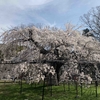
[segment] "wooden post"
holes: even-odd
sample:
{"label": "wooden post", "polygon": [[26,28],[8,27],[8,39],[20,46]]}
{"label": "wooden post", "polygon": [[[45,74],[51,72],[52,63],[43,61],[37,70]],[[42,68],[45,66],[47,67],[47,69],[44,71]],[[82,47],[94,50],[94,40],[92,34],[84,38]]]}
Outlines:
{"label": "wooden post", "polygon": [[22,92],[22,72],[20,78],[21,78],[20,83],[20,95]]}
{"label": "wooden post", "polygon": [[81,97],[83,93],[83,89],[82,85],[83,85],[81,81]]}
{"label": "wooden post", "polygon": [[78,85],[77,80],[78,76],[76,74],[74,77],[75,86],[76,94],[75,98],[79,97],[78,96]]}
{"label": "wooden post", "polygon": [[64,93],[65,91],[65,80],[63,83]]}
{"label": "wooden post", "polygon": [[50,94],[52,97],[52,74],[50,72]]}
{"label": "wooden post", "polygon": [[96,91],[96,98],[98,96],[97,93],[98,81],[96,79],[95,83]]}
{"label": "wooden post", "polygon": [[42,96],[42,100],[44,100],[44,96],[45,84],[45,79],[44,77],[43,85]]}
{"label": "wooden post", "polygon": [[78,96],[78,86],[77,81],[75,81],[75,85],[76,93],[76,99]]}
{"label": "wooden post", "polygon": [[68,91],[70,91],[70,83],[68,79]]}

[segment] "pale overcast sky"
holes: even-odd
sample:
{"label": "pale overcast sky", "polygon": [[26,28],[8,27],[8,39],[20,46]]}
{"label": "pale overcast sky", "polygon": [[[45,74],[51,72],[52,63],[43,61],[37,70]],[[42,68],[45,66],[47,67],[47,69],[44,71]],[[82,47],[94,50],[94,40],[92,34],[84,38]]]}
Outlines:
{"label": "pale overcast sky", "polygon": [[11,26],[17,26],[23,24],[27,25],[32,23],[34,24],[39,23],[52,26],[56,26],[60,28],[63,28],[66,23],[69,22],[70,22],[76,25],[81,23],[80,20],[80,16],[81,16],[86,13],[93,7],[99,6],[100,4],[100,0],[0,0],[0,30],[1,32],[1,28],[6,29]]}

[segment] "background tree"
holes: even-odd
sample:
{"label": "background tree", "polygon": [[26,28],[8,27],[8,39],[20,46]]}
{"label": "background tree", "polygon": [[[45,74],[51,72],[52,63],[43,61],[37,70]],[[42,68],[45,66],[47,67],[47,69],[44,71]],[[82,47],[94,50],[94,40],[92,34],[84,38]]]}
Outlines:
{"label": "background tree", "polygon": [[81,19],[90,30],[90,31],[94,32],[92,33],[96,35],[94,36],[98,39],[100,39],[100,6],[98,6],[96,7],[91,9],[88,13],[83,15],[82,17],[81,15]]}

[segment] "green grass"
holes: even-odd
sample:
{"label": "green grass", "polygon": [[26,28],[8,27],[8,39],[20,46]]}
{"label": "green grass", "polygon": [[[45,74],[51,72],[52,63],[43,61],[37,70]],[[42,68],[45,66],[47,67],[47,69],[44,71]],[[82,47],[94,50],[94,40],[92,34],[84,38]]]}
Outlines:
{"label": "green grass", "polygon": [[[45,87],[44,96],[44,100],[100,100],[100,86],[98,86],[98,97],[96,97],[95,88],[96,87],[92,85],[90,88],[83,88],[83,93],[81,97],[81,89],[82,88],[78,87],[78,94],[77,98],[75,98],[76,96],[75,86],[74,85],[70,86],[70,90],[68,90],[68,85],[65,85],[65,92],[64,89],[63,85],[58,85],[60,86],[53,86],[52,89],[52,97],[51,94],[51,90],[49,85],[49,87]],[[17,82],[16,84],[10,83],[0,83],[0,100],[42,100],[42,92],[43,88],[42,85],[36,85],[36,87],[34,83],[32,86],[24,83],[23,84],[22,92],[20,95],[20,86]]]}

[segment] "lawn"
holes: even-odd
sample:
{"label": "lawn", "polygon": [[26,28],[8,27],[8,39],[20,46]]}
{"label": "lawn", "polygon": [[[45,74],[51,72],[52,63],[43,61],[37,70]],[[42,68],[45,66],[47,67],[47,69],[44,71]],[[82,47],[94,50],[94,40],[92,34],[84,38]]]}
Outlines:
{"label": "lawn", "polygon": [[[65,88],[64,90],[64,85],[62,84],[58,86],[52,86],[52,90],[51,92],[51,88],[50,86],[46,86],[44,92],[44,100],[100,100],[100,86],[98,86],[98,97],[96,97],[95,86],[93,85],[89,88],[83,88],[82,95],[81,94],[81,89],[82,88],[78,87],[78,91],[77,95],[78,93],[77,97],[76,94],[75,85],[74,84],[70,85],[70,87],[69,89],[67,84],[66,83]],[[34,85],[36,84],[31,85],[23,83],[22,88],[22,93],[20,93],[20,84],[16,83],[2,83],[4,82],[0,83],[0,100],[42,100],[43,90],[43,88],[41,84],[40,84]]]}

